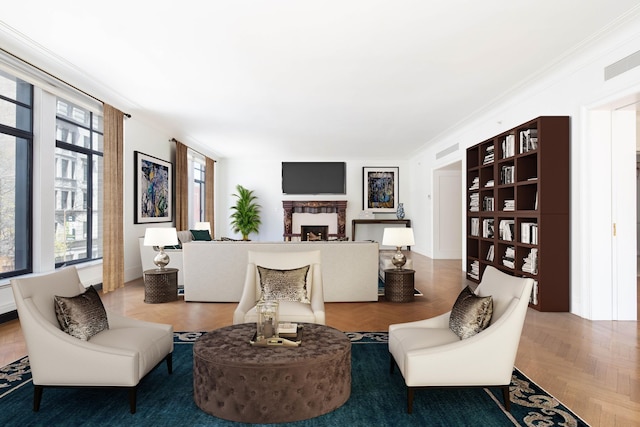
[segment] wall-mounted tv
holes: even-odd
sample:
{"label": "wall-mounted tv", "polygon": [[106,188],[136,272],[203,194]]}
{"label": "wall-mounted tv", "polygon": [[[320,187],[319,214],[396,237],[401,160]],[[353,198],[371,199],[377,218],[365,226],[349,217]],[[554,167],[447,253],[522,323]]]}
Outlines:
{"label": "wall-mounted tv", "polygon": [[282,190],[283,194],[298,195],[335,194],[346,194],[346,162],[282,162]]}

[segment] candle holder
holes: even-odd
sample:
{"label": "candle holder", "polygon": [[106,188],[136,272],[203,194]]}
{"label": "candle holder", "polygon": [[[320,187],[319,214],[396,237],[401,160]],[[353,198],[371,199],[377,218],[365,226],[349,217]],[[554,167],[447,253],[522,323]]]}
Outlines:
{"label": "candle holder", "polygon": [[256,326],[257,329],[256,334],[256,340],[260,341],[274,337],[277,337],[278,319],[278,309],[279,305],[278,301],[269,300],[257,303],[256,310],[257,310],[258,318]]}

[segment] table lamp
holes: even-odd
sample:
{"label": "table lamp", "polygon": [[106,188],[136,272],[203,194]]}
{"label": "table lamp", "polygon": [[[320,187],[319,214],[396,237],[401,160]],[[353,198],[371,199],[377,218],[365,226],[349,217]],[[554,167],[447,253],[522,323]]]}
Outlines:
{"label": "table lamp", "polygon": [[207,230],[211,235],[211,229],[210,222],[196,222],[194,228],[194,230]]}
{"label": "table lamp", "polygon": [[144,245],[147,246],[157,246],[159,251],[157,255],[155,256],[154,261],[159,270],[164,270],[170,259],[168,255],[164,251],[164,247],[166,246],[179,244],[176,228],[172,227],[166,227],[162,228],[147,228],[145,232]]}
{"label": "table lamp", "polygon": [[383,234],[382,245],[396,246],[396,251],[391,261],[397,270],[402,270],[402,268],[406,262],[406,257],[401,251],[402,246],[410,246],[415,244],[412,228],[393,227],[391,228],[385,228]]}

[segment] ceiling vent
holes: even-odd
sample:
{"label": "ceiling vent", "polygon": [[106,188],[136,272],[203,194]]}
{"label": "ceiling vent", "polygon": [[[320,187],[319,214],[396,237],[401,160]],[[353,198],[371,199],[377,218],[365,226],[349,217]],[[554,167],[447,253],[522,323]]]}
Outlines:
{"label": "ceiling vent", "polygon": [[459,147],[459,144],[457,143],[437,153],[436,154],[436,159],[439,159],[447,155],[457,151]]}
{"label": "ceiling vent", "polygon": [[626,57],[604,68],[604,73],[605,81],[609,80],[615,77],[636,67],[640,66],[640,51],[638,51]]}

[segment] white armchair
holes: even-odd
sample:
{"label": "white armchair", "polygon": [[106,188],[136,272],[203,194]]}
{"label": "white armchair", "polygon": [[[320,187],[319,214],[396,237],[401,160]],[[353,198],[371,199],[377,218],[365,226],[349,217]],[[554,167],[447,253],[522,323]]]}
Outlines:
{"label": "white armchair", "polygon": [[54,306],[54,296],[73,297],[85,292],[75,267],[69,267],[52,273],[30,277],[12,279],[11,283],[22,332],[25,338],[34,386],[34,411],[38,411],[44,387],[62,386],[73,387],[125,387],[129,389],[130,411],[135,414],[137,387],[141,379],[156,366],[165,359],[170,374],[172,370],[173,332],[172,325],[152,323],[124,317],[106,309],[109,328],[98,333],[85,341],[68,334],[60,329]]}
{"label": "white armchair", "polygon": [[306,303],[295,301],[279,301],[279,320],[285,322],[303,322],[321,324],[325,324],[325,313],[320,250],[312,251],[282,252],[261,252],[249,251],[245,280],[243,291],[239,304],[234,313],[233,324],[256,322],[258,318],[256,310],[256,303],[261,297],[260,277],[257,267],[260,266],[272,269],[288,270],[310,265],[307,275],[307,286],[310,303]]}
{"label": "white armchair", "polygon": [[493,313],[490,324],[485,330],[471,337],[461,340],[449,327],[450,312],[429,319],[407,323],[390,325],[389,331],[390,371],[394,371],[394,362],[399,367],[407,387],[407,412],[412,413],[414,390],[418,388],[441,387],[502,387],[505,409],[509,412],[509,389],[517,351],[534,279],[514,277],[489,266],[485,270],[481,282],[474,293],[479,296],[493,296]]}

